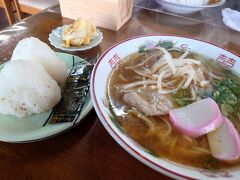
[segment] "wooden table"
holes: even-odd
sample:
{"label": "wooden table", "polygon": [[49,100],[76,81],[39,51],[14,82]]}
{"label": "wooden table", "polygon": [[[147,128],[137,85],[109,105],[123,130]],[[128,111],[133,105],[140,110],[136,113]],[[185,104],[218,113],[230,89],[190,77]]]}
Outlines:
{"label": "wooden table", "polygon": [[[0,179],[100,179],[169,179],[169,178],[155,171],[141,163],[130,155],[116,143],[103,127],[94,110],[92,110],[86,118],[76,127],[62,134],[52,138],[38,142],[23,144],[15,144],[0,142]],[[240,33],[238,32],[226,29],[196,21],[192,21],[185,19],[163,14],[135,8],[133,11],[133,17],[117,32],[104,29],[100,29],[103,33],[104,39],[102,43],[97,47],[87,51],[75,53],[81,57],[85,57],[90,58],[96,56],[96,54],[101,53],[114,44],[124,39],[134,36],[148,34],[172,34],[191,37],[207,41],[218,45],[234,52],[240,55]],[[25,37],[34,36],[49,44],[48,39],[48,34],[55,28],[71,21],[61,17],[58,7],[56,7],[30,17],[0,32],[0,60],[11,57],[12,52],[17,42]],[[59,51],[57,48],[53,50]]]}

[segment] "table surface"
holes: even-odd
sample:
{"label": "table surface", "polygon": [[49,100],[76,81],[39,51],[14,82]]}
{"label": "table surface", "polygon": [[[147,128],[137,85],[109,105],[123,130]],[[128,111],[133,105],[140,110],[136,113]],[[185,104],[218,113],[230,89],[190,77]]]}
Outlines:
{"label": "table surface", "polygon": [[[116,143],[103,127],[94,110],[93,109],[79,125],[64,133],[52,138],[38,142],[22,144],[15,144],[0,142],[0,177],[4,177],[10,179],[100,179],[171,179],[166,176],[155,171],[141,163],[130,155]],[[90,58],[102,53],[108,48],[114,44],[124,39],[138,35],[155,34],[171,34],[192,37],[216,44],[221,47],[228,49],[240,55],[240,33],[224,28],[169,15],[146,10],[138,8],[134,8],[132,18],[117,32],[100,28],[104,37],[103,41],[99,46],[87,51],[74,53],[82,58]],[[31,17],[0,31],[0,60],[9,59],[17,42],[25,37],[34,36],[49,44],[48,40],[48,36],[52,29],[72,21],[61,17],[59,7],[55,7]],[[52,47],[55,51],[59,50]]]}

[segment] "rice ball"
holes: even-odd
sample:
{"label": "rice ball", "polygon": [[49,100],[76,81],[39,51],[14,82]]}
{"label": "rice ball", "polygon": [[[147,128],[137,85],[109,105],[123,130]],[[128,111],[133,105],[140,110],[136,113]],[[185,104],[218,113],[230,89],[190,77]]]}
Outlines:
{"label": "rice ball", "polygon": [[31,38],[26,38],[20,41],[19,42],[15,48],[12,55],[11,60],[22,60],[22,59],[30,61],[35,61],[43,65],[43,66],[49,75],[61,85],[63,85],[68,75],[68,70],[66,64],[58,58],[54,51],[45,43],[34,37],[29,37]]}
{"label": "rice ball", "polygon": [[44,112],[49,110],[55,106],[59,102],[61,98],[61,91],[56,81],[51,78],[45,70],[41,64],[35,62],[22,60],[20,61],[9,61],[0,72],[0,113],[5,114],[9,114],[14,115],[20,118],[31,116],[32,114]]}

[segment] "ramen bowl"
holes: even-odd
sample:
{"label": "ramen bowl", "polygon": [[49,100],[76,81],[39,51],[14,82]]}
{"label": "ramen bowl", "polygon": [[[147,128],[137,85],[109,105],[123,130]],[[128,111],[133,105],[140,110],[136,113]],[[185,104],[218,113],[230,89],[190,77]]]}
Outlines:
{"label": "ramen bowl", "polygon": [[181,14],[188,14],[197,12],[202,10],[206,8],[208,8],[220,6],[224,4],[225,2],[225,0],[221,0],[220,2],[212,4],[204,5],[196,5],[186,4],[178,2],[169,2],[165,0],[154,0],[165,9],[169,11]]}
{"label": "ramen bowl", "polygon": [[226,177],[229,179],[236,179],[240,178],[240,172],[238,167],[230,168],[224,168],[217,170],[212,170],[200,168],[197,168],[180,164],[162,157],[157,156],[149,150],[143,147],[128,134],[120,125],[116,120],[114,115],[111,110],[107,94],[108,83],[110,74],[115,70],[124,59],[124,58],[133,53],[146,50],[147,49],[152,49],[158,47],[159,43],[166,42],[172,42],[177,47],[204,55],[208,56],[211,60],[221,64],[232,71],[236,72],[238,75],[240,72],[240,67],[239,56],[227,50],[221,48],[213,44],[194,39],[183,37],[150,35],[148,36],[144,36],[131,38],[118,43],[107,50],[99,59],[94,68],[91,79],[91,95],[94,107],[100,120],[106,129],[121,147],[134,157],[143,163],[159,172],[164,174],[173,178],[182,179],[214,179],[217,177],[221,178]]}

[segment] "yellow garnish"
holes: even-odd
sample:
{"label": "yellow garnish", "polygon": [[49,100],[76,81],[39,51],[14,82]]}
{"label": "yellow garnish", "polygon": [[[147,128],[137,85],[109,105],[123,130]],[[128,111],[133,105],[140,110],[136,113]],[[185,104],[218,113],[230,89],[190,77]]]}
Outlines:
{"label": "yellow garnish", "polygon": [[90,20],[84,20],[80,18],[78,18],[74,23],[69,25],[65,28],[64,29],[62,36],[63,46],[70,47],[70,46],[74,46],[79,47],[85,45],[89,45],[92,39],[97,36],[96,25]]}

